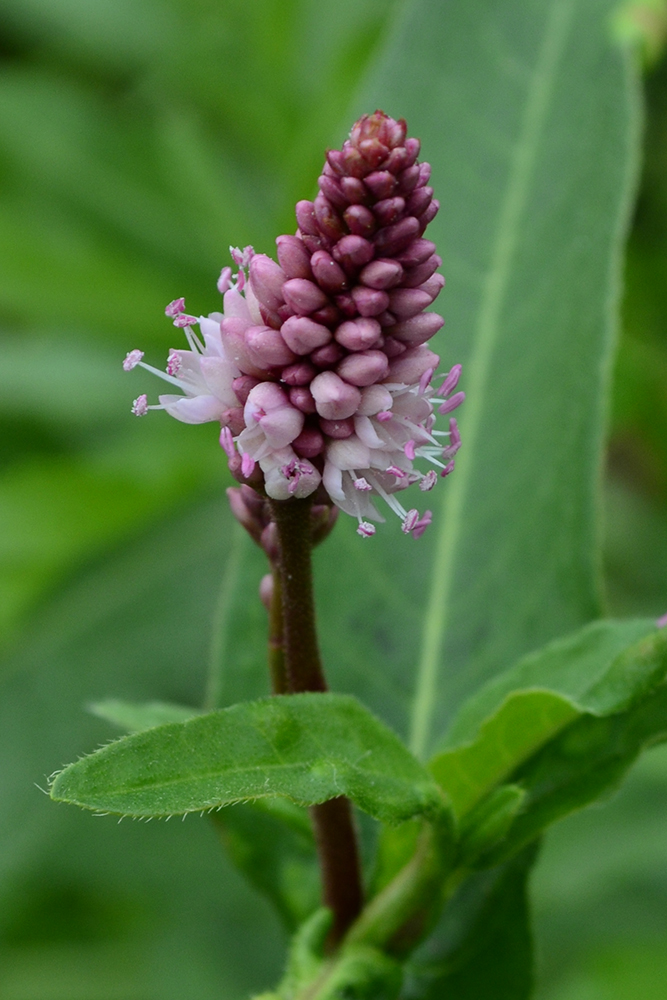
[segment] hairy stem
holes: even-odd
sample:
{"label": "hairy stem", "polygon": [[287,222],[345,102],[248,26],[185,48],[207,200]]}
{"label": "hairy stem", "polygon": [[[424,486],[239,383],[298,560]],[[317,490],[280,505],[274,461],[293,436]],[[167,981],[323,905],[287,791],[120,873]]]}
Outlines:
{"label": "hairy stem", "polygon": [[[283,646],[288,692],[327,691],[319,653],[316,629],[311,556],[311,499],[271,501],[272,514],[277,528],[280,548],[280,583],[282,592]],[[342,797],[310,808],[322,873],[323,903],[333,911],[334,918],[328,944],[332,947],[340,941],[361,910],[363,902],[358,849],[349,801]]]}
{"label": "hairy stem", "polygon": [[289,689],[286,668],[284,648],[284,635],[282,589],[279,569],[273,567],[272,572],[273,587],[269,611],[269,624],[268,657],[272,693],[278,695],[287,693]]}

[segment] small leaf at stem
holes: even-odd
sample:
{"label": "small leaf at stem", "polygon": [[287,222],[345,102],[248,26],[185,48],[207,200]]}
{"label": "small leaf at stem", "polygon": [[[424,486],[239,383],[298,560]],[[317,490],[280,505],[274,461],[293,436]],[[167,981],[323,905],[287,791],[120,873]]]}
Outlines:
{"label": "small leaf at stem", "polygon": [[284,796],[301,805],[313,805],[345,794],[374,818],[396,823],[416,815],[437,816],[446,809],[444,798],[436,783],[392,732],[350,696],[319,693],[307,693],[240,704],[181,723],[171,724],[130,735],[76,762],[57,775],[51,787],[52,798],[100,811],[133,816],[162,816],[214,809],[243,800]]}

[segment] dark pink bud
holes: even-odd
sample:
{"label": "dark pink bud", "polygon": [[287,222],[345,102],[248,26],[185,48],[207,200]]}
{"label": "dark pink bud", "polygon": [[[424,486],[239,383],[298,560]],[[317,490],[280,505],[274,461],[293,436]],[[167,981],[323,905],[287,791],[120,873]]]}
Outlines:
{"label": "dark pink bud", "polygon": [[410,215],[400,221],[379,231],[374,238],[376,250],[382,254],[393,255],[405,250],[419,232],[420,225],[418,220]]}
{"label": "dark pink bud", "polygon": [[416,287],[427,281],[442,263],[441,258],[436,254],[431,254],[424,262],[406,271],[403,279],[401,283],[404,287]]}
{"label": "dark pink bud", "polygon": [[420,175],[420,167],[415,164],[402,171],[398,178],[398,190],[403,195],[409,195],[418,184]]}
{"label": "dark pink bud", "polygon": [[386,381],[404,383],[410,385],[417,384],[426,371],[436,369],[439,363],[439,356],[423,345],[407,349],[403,354],[391,359],[389,366],[389,374]]}
{"label": "dark pink bud", "polygon": [[342,151],[338,150],[328,150],[326,156],[327,162],[334,172],[339,175],[345,175],[345,170],[344,159]]}
{"label": "dark pink bud", "polygon": [[233,435],[239,435],[245,426],[243,406],[239,406],[228,409],[222,416],[226,420],[228,428]]}
{"label": "dark pink bud", "polygon": [[369,164],[364,158],[359,151],[348,142],[343,145],[341,161],[345,173],[351,176],[359,178],[363,178],[369,170]]}
{"label": "dark pink bud", "polygon": [[335,439],[344,439],[352,436],[354,432],[354,422],[352,418],[348,418],[344,420],[332,420],[320,419],[320,426],[324,434]]}
{"label": "dark pink bud", "polygon": [[422,162],[419,166],[419,176],[418,185],[423,186],[427,184],[429,180],[431,175],[431,167],[430,163],[426,162]]}
{"label": "dark pink bud", "polygon": [[310,255],[302,239],[296,236],[282,235],[276,239],[278,258],[281,267],[287,278],[310,278]]}
{"label": "dark pink bud", "polygon": [[314,208],[315,216],[319,232],[334,240],[338,240],[347,233],[347,228],[341,217],[328,200],[325,195],[320,192],[317,196],[314,203]]}
{"label": "dark pink bud", "polygon": [[421,313],[397,324],[388,330],[391,336],[410,345],[422,344],[433,336],[444,324],[444,319],[436,313]]}
{"label": "dark pink bud", "polygon": [[378,315],[376,318],[382,327],[386,327],[393,326],[397,322],[396,318],[393,313],[388,310]]}
{"label": "dark pink bud", "polygon": [[296,205],[295,211],[298,226],[301,232],[310,236],[318,236],[319,232],[316,221],[313,202],[306,200],[301,200]]}
{"label": "dark pink bud", "polygon": [[259,589],[259,593],[260,599],[268,612],[271,610],[271,604],[273,597],[274,586],[272,573],[268,573],[263,576],[260,582]]}
{"label": "dark pink bud", "polygon": [[397,220],[401,216],[405,209],[405,200],[401,197],[393,197],[378,202],[374,207],[373,211],[376,219],[381,226],[388,226]]}
{"label": "dark pink bud", "polygon": [[405,147],[400,146],[392,150],[384,165],[384,169],[396,175],[411,164],[408,157],[408,153]]}
{"label": "dark pink bud", "polygon": [[335,343],[330,343],[312,352],[310,357],[312,362],[320,368],[325,368],[332,367],[340,360],[344,353],[341,347]]}
{"label": "dark pink bud", "polygon": [[370,262],[374,256],[375,250],[372,244],[359,236],[351,235],[344,237],[337,243],[332,252],[335,259],[347,270],[355,270]]}
{"label": "dark pink bud", "polygon": [[407,345],[397,340],[390,336],[386,336],[383,349],[388,358],[393,358],[404,353],[407,349]]}
{"label": "dark pink bud", "polygon": [[361,394],[357,388],[349,384],[333,372],[328,371],[320,373],[313,381],[310,387],[316,402],[317,412],[327,420],[338,420],[353,416],[361,401]]}
{"label": "dark pink bud", "polygon": [[352,354],[344,358],[337,367],[337,372],[344,380],[352,385],[361,387],[368,386],[385,378],[389,370],[389,362],[384,352],[375,350],[369,350]]}
{"label": "dark pink bud", "polygon": [[271,521],[263,530],[260,541],[261,546],[272,563],[277,563],[280,557],[280,548],[276,524]]}
{"label": "dark pink bud", "polygon": [[260,380],[266,378],[264,366],[257,364],[245,340],[245,334],[249,326],[248,321],[236,317],[224,317],[221,323],[221,330],[222,338],[227,354],[236,364],[242,373],[256,377]]}
{"label": "dark pink bud", "polygon": [[407,268],[412,268],[424,262],[434,253],[436,248],[434,242],[420,238],[413,241],[406,250],[401,253],[397,258],[402,265]]}
{"label": "dark pink bud", "polygon": [[319,250],[326,250],[331,248],[332,241],[320,235],[316,236],[305,234],[302,235],[303,242],[310,254],[317,252]]}
{"label": "dark pink bud", "polygon": [[426,292],[417,288],[399,288],[394,290],[389,294],[390,308],[399,320],[407,319],[417,315],[430,305],[432,301],[432,297]]}
{"label": "dark pink bud", "polygon": [[433,195],[433,189],[430,187],[417,187],[413,192],[406,205],[406,209],[408,213],[417,217],[421,215],[426,209],[430,203]]}
{"label": "dark pink bud", "polygon": [[319,251],[314,253],[311,259],[311,265],[314,277],[318,283],[326,292],[333,293],[339,292],[347,287],[347,278],[343,270],[330,254],[325,251]]}
{"label": "dark pink bud", "polygon": [[351,293],[360,314],[364,317],[369,317],[376,316],[384,312],[389,307],[389,296],[385,291],[368,288],[364,286],[358,285],[353,289]]}
{"label": "dark pink bud", "polygon": [[439,210],[440,204],[437,199],[433,199],[419,218],[422,233],[426,227],[436,216]]}
{"label": "dark pink bud", "polygon": [[306,279],[288,279],[283,286],[283,295],[287,305],[300,315],[306,315],[324,306],[328,303],[327,297],[317,285]]}
{"label": "dark pink bud", "polygon": [[336,297],[336,302],[339,309],[342,314],[351,318],[357,316],[357,308],[354,300],[351,294],[345,293]]}
{"label": "dark pink bud", "polygon": [[390,172],[385,170],[371,173],[364,178],[364,183],[376,199],[385,199],[393,195],[397,186],[397,178]]}
{"label": "dark pink bud", "polygon": [[445,285],[445,277],[439,274],[434,274],[432,277],[419,286],[419,290],[429,295],[432,303]]}
{"label": "dark pink bud", "polygon": [[349,204],[359,204],[368,202],[368,191],[365,186],[363,181],[354,177],[343,177],[340,181],[341,189]]}
{"label": "dark pink bud", "polygon": [[377,138],[362,140],[359,144],[359,149],[364,159],[369,165],[373,169],[379,166],[387,157],[389,153],[389,149]]}
{"label": "dark pink bud", "polygon": [[338,181],[330,176],[324,174],[318,178],[318,184],[321,191],[331,204],[338,209],[343,210],[347,207],[348,202]]}
{"label": "dark pink bud", "polygon": [[391,259],[384,259],[378,258],[367,265],[361,272],[358,279],[365,285],[371,288],[382,290],[387,289],[399,283],[403,275],[403,268],[399,263]]}
{"label": "dark pink bud", "polygon": [[347,208],[344,214],[344,220],[348,227],[351,233],[365,237],[372,235],[376,228],[376,222],[374,214],[369,208],[359,204],[354,204]]}
{"label": "dark pink bud", "polygon": [[281,373],[281,380],[291,386],[300,386],[309,384],[317,373],[317,369],[310,363],[303,361],[289,366],[283,369]]}
{"label": "dark pink bud", "polygon": [[280,332],[269,327],[255,326],[246,331],[246,343],[253,359],[257,364],[266,368],[288,365],[296,360],[295,355],[282,337]]}
{"label": "dark pink bud", "polygon": [[251,376],[243,375],[233,380],[232,384],[232,388],[241,405],[244,405],[247,399],[248,394],[255,385],[259,384],[259,380]]}
{"label": "dark pink bud", "polygon": [[321,309],[317,310],[311,314],[311,319],[326,326],[334,326],[342,319],[339,309],[331,303]]}
{"label": "dark pink bud", "polygon": [[285,275],[281,267],[267,255],[261,254],[255,254],[249,264],[250,278],[250,284],[253,292],[259,302],[274,313],[283,302],[282,289],[285,280]]}
{"label": "dark pink bud", "polygon": [[327,327],[317,323],[304,316],[292,316],[281,326],[281,334],[288,347],[297,355],[306,355],[327,343],[333,338],[331,332]]}
{"label": "dark pink bud", "polygon": [[418,157],[421,146],[420,140],[415,138],[409,138],[405,140],[404,146],[409,160],[408,165],[412,165]]}
{"label": "dark pink bud", "polygon": [[298,456],[310,459],[315,457],[321,453],[324,447],[324,438],[321,432],[315,428],[311,427],[305,427],[301,433],[292,443],[292,447]]}
{"label": "dark pink bud", "polygon": [[251,489],[248,487],[228,487],[226,492],[232,513],[235,518],[259,545],[261,534],[265,526],[261,513],[261,509],[257,508],[255,504],[248,504],[245,491]]}
{"label": "dark pink bud", "polygon": [[369,318],[343,322],[335,332],[335,339],[346,348],[351,351],[365,350],[374,345],[377,341],[381,333],[381,328],[377,320]]}
{"label": "dark pink bud", "polygon": [[304,413],[308,414],[312,414],[316,412],[316,407],[314,399],[309,389],[305,386],[295,386],[289,389],[289,399],[292,405]]}

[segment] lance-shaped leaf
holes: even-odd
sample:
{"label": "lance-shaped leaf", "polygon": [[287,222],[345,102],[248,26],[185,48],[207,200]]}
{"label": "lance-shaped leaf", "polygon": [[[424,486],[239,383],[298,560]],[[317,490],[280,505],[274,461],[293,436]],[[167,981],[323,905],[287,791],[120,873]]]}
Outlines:
{"label": "lance-shaped leaf", "polygon": [[567,727],[587,713],[604,716],[619,712],[640,700],[663,679],[667,668],[667,637],[655,630],[650,620],[623,622],[604,621],[595,623],[525,658],[499,678],[491,682],[464,705],[446,739],[447,748],[431,761],[431,770],[451,798],[455,810],[460,817]]}
{"label": "lance-shaped leaf", "polygon": [[164,816],[213,809],[244,800],[282,795],[304,806],[347,794],[362,810],[383,821],[398,822],[418,814],[435,815],[445,807],[441,790],[397,737],[352,697],[317,693],[267,699],[241,704],[181,723],[171,724],[130,735],[65,768],[54,780],[50,793],[55,800],[74,803],[95,810],[133,816]]}

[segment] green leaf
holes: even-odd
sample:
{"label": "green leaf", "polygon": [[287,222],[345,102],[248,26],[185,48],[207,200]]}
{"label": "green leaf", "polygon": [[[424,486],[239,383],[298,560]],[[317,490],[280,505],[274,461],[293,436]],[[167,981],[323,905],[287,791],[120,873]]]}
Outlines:
{"label": "green leaf", "polygon": [[[352,688],[377,709],[383,683],[392,725],[410,734],[410,746],[418,756],[430,753],[459,706],[480,684],[535,648],[599,616],[597,492],[622,251],[637,173],[639,117],[638,85],[628,60],[609,39],[608,19],[616,0],[573,0],[448,3],[419,0],[403,6],[388,45],[354,106],[360,112],[378,106],[405,116],[433,167],[432,184],[442,206],[428,233],[437,243],[448,284],[437,304],[448,322],[434,342],[444,368],[461,361],[466,401],[459,413],[463,443],[455,472],[433,494],[434,523],[429,541],[406,545],[383,526],[372,542],[375,567],[366,570],[367,548],[338,570],[349,586],[347,618],[356,631],[354,647],[341,657],[348,691],[353,656],[370,648],[370,662]],[[340,614],[331,612],[329,628],[342,632]],[[380,565],[391,567],[394,583],[380,578]],[[334,636],[327,639],[336,652],[345,642]]]}
{"label": "green leaf", "polygon": [[184,722],[199,714],[198,710],[191,707],[157,701],[142,703],[128,702],[116,699],[108,699],[103,701],[93,703],[88,706],[89,711],[93,714],[114,724],[128,731],[141,731],[164,724]]}
{"label": "green leaf", "polygon": [[509,862],[491,871],[476,874],[460,889],[431,937],[408,964],[406,985],[400,1000],[439,1000],[444,997],[461,1000],[528,1000],[532,993],[533,977],[532,938],[530,930],[527,879],[536,855],[536,847],[532,846]]}
{"label": "green leaf", "polygon": [[[520,765],[573,722],[587,712],[604,715],[620,711],[640,698],[663,678],[667,663],[664,652],[666,638],[655,631],[652,621],[640,620],[625,622],[600,621],[525,658],[499,678],[490,682],[462,708],[444,742],[450,748],[435,756],[430,765],[432,772],[450,797],[455,811],[461,817],[495,786],[509,777]],[[638,646],[634,645],[641,636],[645,639]]]}
{"label": "green leaf", "polygon": [[56,777],[51,787],[52,798],[97,810],[135,816],[165,816],[212,809],[243,800],[282,795],[302,805],[311,805],[345,794],[375,818],[396,823],[418,814],[437,815],[445,807],[439,788],[395,736],[352,697],[329,694],[303,694],[240,704],[178,724],[172,724],[128,736],[69,766]]}

